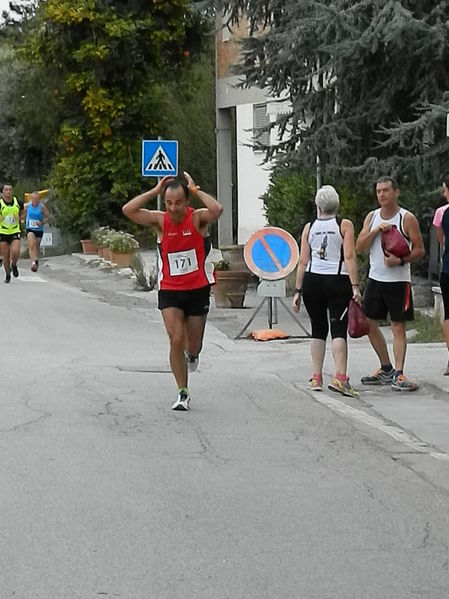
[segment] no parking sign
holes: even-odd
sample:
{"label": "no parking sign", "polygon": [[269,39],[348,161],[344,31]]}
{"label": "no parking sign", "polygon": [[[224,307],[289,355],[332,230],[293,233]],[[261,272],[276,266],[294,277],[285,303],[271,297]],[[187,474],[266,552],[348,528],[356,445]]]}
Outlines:
{"label": "no parking sign", "polygon": [[275,227],[266,227],[253,233],[246,243],[244,249],[244,259],[249,269],[256,275],[265,280],[276,280],[283,279],[295,269],[299,259],[299,250],[297,242],[291,234],[281,228]]}

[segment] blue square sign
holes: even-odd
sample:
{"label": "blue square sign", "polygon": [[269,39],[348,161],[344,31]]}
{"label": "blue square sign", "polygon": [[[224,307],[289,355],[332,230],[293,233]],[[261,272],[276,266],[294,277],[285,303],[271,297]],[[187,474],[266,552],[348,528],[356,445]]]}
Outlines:
{"label": "blue square sign", "polygon": [[162,177],[170,175],[176,176],[178,167],[178,141],[174,140],[142,140],[142,175],[149,177]]}

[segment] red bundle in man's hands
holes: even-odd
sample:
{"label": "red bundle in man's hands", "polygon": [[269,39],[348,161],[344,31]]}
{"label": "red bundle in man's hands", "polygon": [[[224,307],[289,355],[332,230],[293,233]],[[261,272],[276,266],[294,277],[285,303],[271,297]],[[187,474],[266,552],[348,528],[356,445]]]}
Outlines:
{"label": "red bundle in man's hands", "polygon": [[410,247],[401,233],[400,233],[395,225],[393,225],[387,230],[381,232],[381,241],[382,249],[385,255],[393,255],[399,258],[403,258],[410,254]]}

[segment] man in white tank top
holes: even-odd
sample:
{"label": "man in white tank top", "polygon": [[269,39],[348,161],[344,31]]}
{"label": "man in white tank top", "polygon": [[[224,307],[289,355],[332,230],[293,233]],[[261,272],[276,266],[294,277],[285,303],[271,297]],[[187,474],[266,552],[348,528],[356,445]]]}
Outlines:
{"label": "man in white tank top", "polygon": [[[394,391],[413,391],[419,388],[417,384],[408,380],[403,373],[406,351],[406,321],[414,319],[411,285],[410,263],[419,260],[424,254],[424,248],[418,221],[414,215],[398,205],[399,189],[397,182],[392,177],[380,177],[376,185],[376,194],[380,208],[369,213],[365,219],[364,224],[356,242],[356,252],[370,251],[370,268],[363,300],[363,307],[370,324],[369,339],[380,361],[380,368],[372,374],[361,378],[361,383],[368,385],[377,385],[390,384]],[[392,225],[396,226],[410,246],[410,253],[404,258],[399,258],[391,254],[384,254],[381,245],[382,232],[390,229]],[[386,319],[389,313],[394,340],[393,346],[394,368],[391,362],[385,338],[379,327],[379,321]]]}

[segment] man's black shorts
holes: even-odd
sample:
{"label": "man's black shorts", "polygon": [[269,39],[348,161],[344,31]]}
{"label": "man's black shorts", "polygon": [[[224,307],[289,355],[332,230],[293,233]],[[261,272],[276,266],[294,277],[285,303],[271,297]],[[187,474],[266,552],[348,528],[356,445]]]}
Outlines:
{"label": "man's black shorts", "polygon": [[380,282],[372,279],[368,279],[363,299],[363,309],[367,317],[376,320],[385,320],[389,312],[391,321],[396,322],[410,321],[414,319],[414,313],[411,286],[410,282]]}
{"label": "man's black shorts", "polygon": [[42,230],[26,229],[26,233],[33,233],[37,239],[42,239],[44,231]]}
{"label": "man's black shorts", "polygon": [[172,307],[182,310],[186,316],[198,316],[208,314],[210,303],[210,285],[198,289],[181,291],[163,290],[159,290],[158,295],[158,308],[161,310]]}
{"label": "man's black shorts", "polygon": [[0,234],[0,242],[5,242],[9,244],[15,240],[20,240],[20,233],[16,233],[12,234]]}

